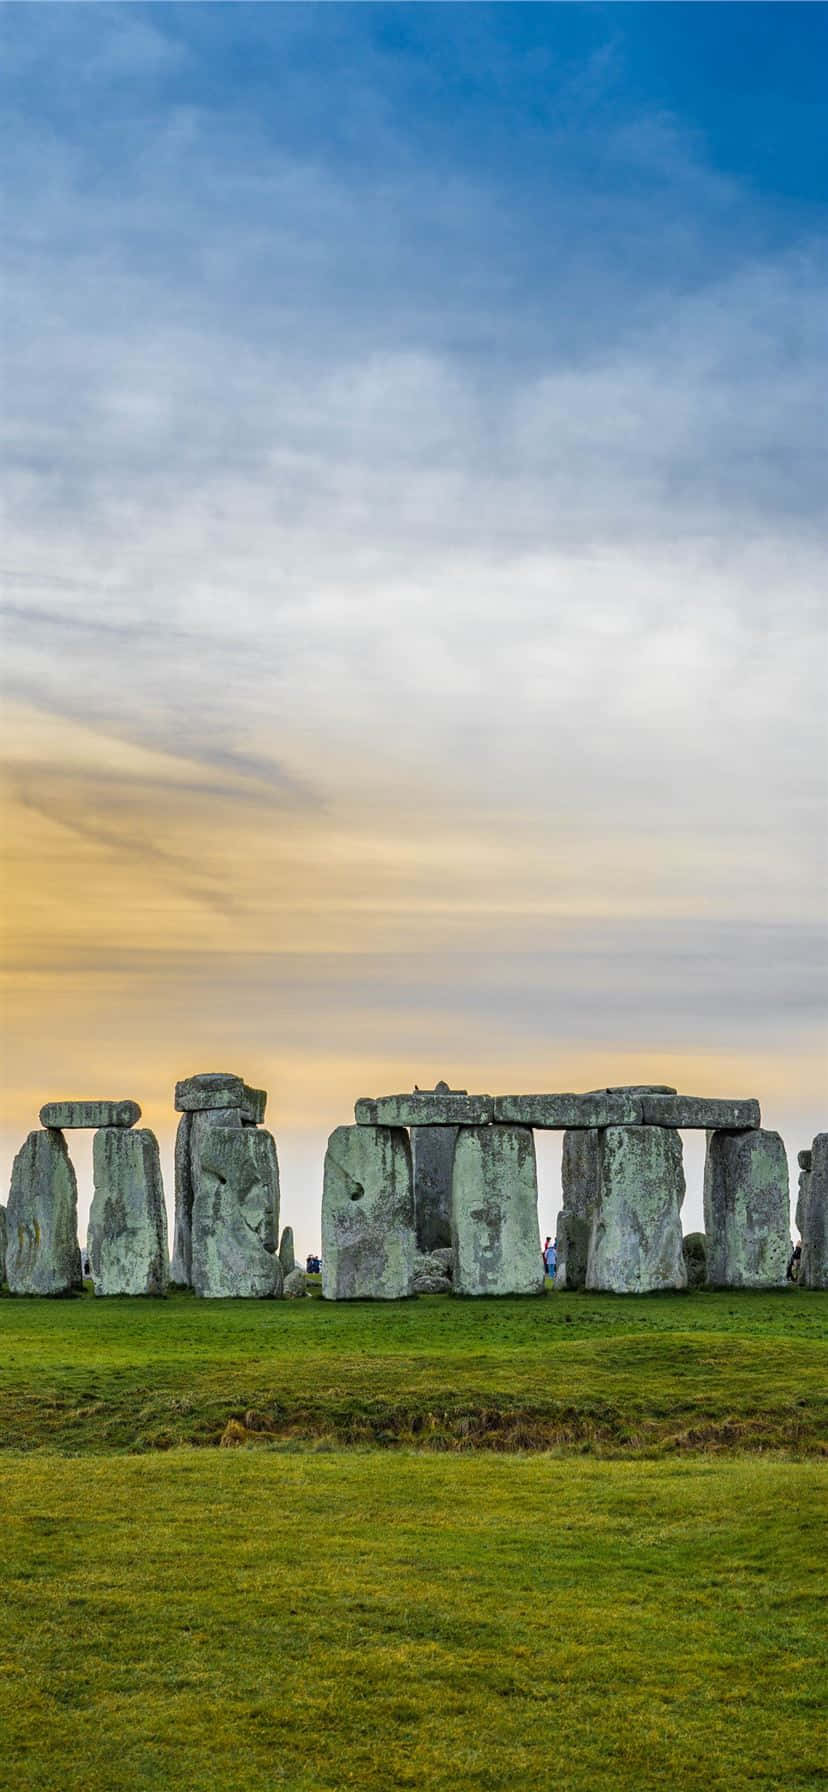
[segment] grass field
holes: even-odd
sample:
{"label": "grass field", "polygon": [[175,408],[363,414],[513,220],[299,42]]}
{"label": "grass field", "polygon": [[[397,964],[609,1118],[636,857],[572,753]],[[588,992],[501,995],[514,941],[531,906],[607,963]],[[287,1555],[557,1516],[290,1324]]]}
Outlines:
{"label": "grass field", "polygon": [[824,1542],[828,1296],[699,1295],[631,1301],[561,1295],[534,1302],[417,1301],[389,1307],[262,1303],[0,1300],[0,1439],[2,1599],[0,1787],[47,1792],[123,1792],[165,1786],[180,1792],[327,1792],[335,1787],[560,1788],[562,1792],[795,1792],[827,1785],[820,1711],[825,1681]]}

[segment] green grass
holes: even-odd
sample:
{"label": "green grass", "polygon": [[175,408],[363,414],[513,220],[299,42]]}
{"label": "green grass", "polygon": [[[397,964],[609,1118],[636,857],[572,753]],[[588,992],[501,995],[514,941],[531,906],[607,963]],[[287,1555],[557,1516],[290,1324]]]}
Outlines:
{"label": "green grass", "polygon": [[485,1447],[636,1453],[733,1449],[812,1453],[824,1450],[828,1428],[828,1296],[787,1290],[776,1294],[695,1294],[638,1299],[550,1294],[541,1300],[457,1301],[433,1298],[398,1304],[203,1302],[181,1293],[165,1301],[0,1299],[0,1447],[19,1450],[132,1451],[219,1442],[231,1420],[237,1427],[250,1414],[249,1441],[297,1439],[461,1449]]}
{"label": "green grass", "polygon": [[825,1476],[820,1464],[755,1458],[639,1462],[377,1451],[267,1452],[191,1450],[136,1458],[2,1458],[4,1617],[0,1638],[4,1724],[0,1786],[36,1792],[118,1792],[173,1787],[192,1792],[425,1787],[435,1792],[511,1787],[580,1792],[790,1792],[826,1784],[819,1718],[827,1665],[819,1646],[819,1516]]}

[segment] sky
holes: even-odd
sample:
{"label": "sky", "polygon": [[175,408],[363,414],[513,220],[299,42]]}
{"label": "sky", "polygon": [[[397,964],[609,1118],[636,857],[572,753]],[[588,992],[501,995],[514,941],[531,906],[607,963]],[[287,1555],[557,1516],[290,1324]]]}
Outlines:
{"label": "sky", "polygon": [[[133,1096],[160,1137],[172,1206],[173,1083],[196,1070],[230,1070],[267,1089],[282,1171],[282,1214],[304,1252],[317,1244],[324,1142],[359,1097],[447,1081],[486,1093],[578,1089],[649,1079],[699,1094],[755,1096],[794,1156],[827,1123],[825,569],[828,475],[828,142],[824,106],[826,5],[67,4],[3,8],[2,309],[5,946],[3,1174],[47,1098]],[[539,1140],[542,1229],[554,1228],[560,1140]],[[701,1139],[687,1135],[685,1230],[701,1223]],[[89,1138],[75,1135],[82,1227],[90,1199]]]}

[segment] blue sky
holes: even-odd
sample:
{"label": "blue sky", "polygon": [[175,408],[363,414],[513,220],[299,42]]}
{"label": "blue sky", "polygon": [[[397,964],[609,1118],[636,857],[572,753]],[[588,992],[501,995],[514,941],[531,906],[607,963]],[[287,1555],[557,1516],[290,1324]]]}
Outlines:
{"label": "blue sky", "polygon": [[825,84],[828,8],[814,5],[67,6],[4,8],[3,370],[8,508],[3,540],[11,822],[18,846],[11,873],[11,1144],[44,1098],[88,1091],[115,1072],[163,1132],[174,1077],[216,1061],[278,1091],[281,1134],[306,1179],[354,1096],[443,1075],[465,1086],[594,1086],[644,1074],[737,1095],[756,1093],[794,1151],[817,1126],[824,1078],[826,397],[828,393]]}

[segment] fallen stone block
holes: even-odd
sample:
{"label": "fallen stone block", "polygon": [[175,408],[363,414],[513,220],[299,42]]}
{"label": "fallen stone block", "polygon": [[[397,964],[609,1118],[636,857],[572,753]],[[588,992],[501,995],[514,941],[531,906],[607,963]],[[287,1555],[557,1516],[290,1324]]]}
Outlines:
{"label": "fallen stone block", "polygon": [[168,1285],[167,1221],[158,1144],[154,1134],[148,1129],[127,1130],[108,1128],[97,1130],[93,1143],[94,1194],[90,1210],[87,1243],[95,1295],[164,1295]]}
{"label": "fallen stone block", "polygon": [[279,1210],[279,1173],[275,1141],[269,1132],[242,1126],[237,1109],[235,1126],[209,1124],[207,1114],[198,1114],[192,1133],[193,1204],[192,1209],[192,1285],[196,1293],[206,1298],[280,1298],[284,1280],[277,1250]]}
{"label": "fallen stone block", "polygon": [[642,1096],[643,1124],[683,1129],[736,1130],[757,1129],[760,1125],[760,1108],[757,1100],[722,1100],[715,1098],[684,1096],[646,1096]]}
{"label": "fallen stone block", "polygon": [[360,1126],[412,1127],[456,1127],[462,1124],[476,1125],[490,1123],[492,1116],[492,1098],[487,1095],[473,1095],[436,1091],[418,1091],[374,1099],[362,1098],[355,1103],[355,1121]]}
{"label": "fallen stone block", "polygon": [[82,1287],[81,1257],[77,1234],[77,1182],[62,1130],[50,1129],[32,1131],[14,1160],[7,1211],[6,1277],[11,1293],[62,1296]]}
{"label": "fallen stone block", "polygon": [[707,1278],[707,1255],[705,1234],[701,1232],[694,1232],[684,1235],[682,1248],[687,1274],[687,1285],[691,1290],[705,1285]]}
{"label": "fallen stone block", "polygon": [[406,1132],[399,1127],[359,1125],[338,1127],[330,1137],[325,1157],[322,1209],[322,1294],[326,1300],[368,1299],[387,1300],[406,1298],[413,1293],[415,1243],[413,1186],[410,1145]]}
{"label": "fallen stone block", "polygon": [[441,1251],[439,1255],[432,1253],[419,1253],[415,1255],[413,1292],[417,1294],[446,1294],[452,1292],[452,1277],[450,1268],[445,1259],[447,1254],[450,1260],[453,1253]]}
{"label": "fallen stone block", "polygon": [[678,1131],[644,1125],[608,1128],[600,1134],[600,1198],[592,1220],[586,1281],[587,1290],[637,1294],[685,1287],[687,1279],[683,1250],[680,1211],[685,1192],[682,1146]]}
{"label": "fallen stone block", "polygon": [[626,1092],[611,1093],[603,1091],[589,1094],[543,1094],[500,1096],[494,1100],[494,1119],[496,1123],[520,1125],[542,1130],[565,1130],[581,1128],[602,1128],[612,1125],[637,1124],[641,1118],[641,1098]]}
{"label": "fallen stone block", "polygon": [[820,1133],[814,1138],[802,1229],[802,1250],[799,1278],[800,1287],[811,1289],[828,1289],[828,1133]]}
{"label": "fallen stone block", "polygon": [[118,1101],[67,1101],[46,1103],[40,1110],[39,1119],[44,1128],[62,1130],[72,1129],[127,1128],[133,1127],[141,1117],[141,1109],[138,1103],[128,1100]]}
{"label": "fallen stone block", "polygon": [[480,1127],[460,1129],[456,1143],[453,1172],[451,1222],[454,1257],[454,1292],[469,1296],[543,1293],[544,1281],[537,1207],[537,1179],[534,1138],[527,1127]]}
{"label": "fallen stone block", "polygon": [[304,1298],[307,1294],[307,1278],[305,1273],[298,1265],[286,1274],[283,1281],[283,1298],[288,1299]]}
{"label": "fallen stone block", "polygon": [[708,1137],[704,1176],[704,1211],[707,1258],[707,1279],[709,1286],[757,1288],[784,1286],[791,1247],[788,1162],[782,1140],[777,1132],[756,1129],[740,1132],[713,1130]]}

